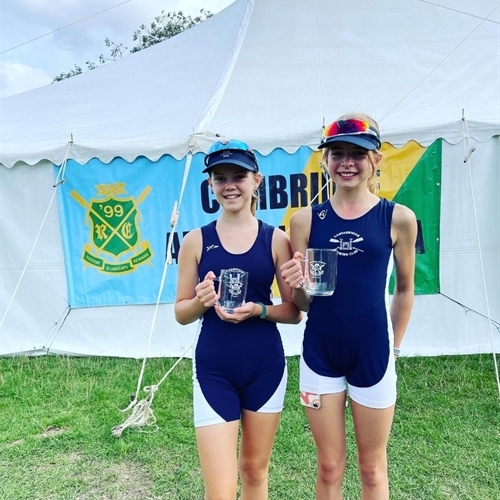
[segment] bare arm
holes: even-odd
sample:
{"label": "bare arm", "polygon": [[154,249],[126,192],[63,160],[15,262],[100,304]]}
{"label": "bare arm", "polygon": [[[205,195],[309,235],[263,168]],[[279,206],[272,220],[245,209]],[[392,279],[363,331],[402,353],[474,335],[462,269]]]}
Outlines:
{"label": "bare arm", "polygon": [[266,319],[278,323],[298,324],[302,318],[302,313],[292,301],[292,290],[282,277],[280,271],[280,267],[292,258],[290,243],[288,235],[280,229],[275,229],[272,240],[273,256],[275,263],[276,277],[281,299],[281,304],[277,304],[272,306],[268,306]]}
{"label": "bare arm", "polygon": [[203,281],[198,284],[198,267],[201,254],[202,238],[200,229],[195,229],[186,235],[183,241],[179,252],[178,265],[178,276],[183,278],[178,280],[176,298],[174,308],[176,320],[181,324],[185,325],[193,322],[200,318],[206,311],[216,303],[217,297],[213,280],[216,274],[209,272]]}
{"label": "bare arm", "polygon": [[311,224],[312,210],[308,207],[298,211],[291,217],[290,224],[290,238],[293,255],[293,259],[286,262],[280,267],[282,279],[292,288],[292,301],[301,311],[308,311],[311,298],[302,286],[304,280],[303,271],[303,266],[301,261],[304,257],[305,251],[309,244],[309,237]]}
{"label": "bare arm", "polygon": [[394,209],[391,231],[394,243],[393,249],[396,274],[396,283],[390,312],[394,335],[394,346],[399,348],[410,319],[414,298],[415,249],[417,230],[416,218],[413,212],[403,205],[396,205]]}
{"label": "bare arm", "polygon": [[[291,289],[284,281],[279,273],[279,269],[282,264],[291,258],[291,252],[289,238],[281,229],[274,229],[272,241],[272,254],[275,267],[275,273],[281,299],[281,304],[272,305],[266,306],[266,320],[277,323],[284,323],[295,324],[299,323],[302,318],[302,313],[291,300]],[[239,307],[234,309],[233,314],[226,313],[219,307],[215,305],[217,313],[221,319],[234,323],[238,323],[252,317],[259,317],[263,311],[263,307],[257,303],[252,302],[248,302]]]}

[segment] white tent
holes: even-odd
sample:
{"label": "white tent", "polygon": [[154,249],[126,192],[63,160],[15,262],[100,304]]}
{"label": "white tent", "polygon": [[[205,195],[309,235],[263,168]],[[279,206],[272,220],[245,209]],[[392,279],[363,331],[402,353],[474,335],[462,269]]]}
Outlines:
{"label": "white tent", "polygon": [[[72,309],[68,303],[57,203],[50,203],[54,188],[53,164],[63,164],[70,139],[69,157],[82,165],[96,157],[105,164],[118,157],[132,163],[142,156],[154,161],[165,155],[183,160],[188,152],[206,151],[216,133],[245,140],[263,156],[279,148],[291,153],[304,146],[316,148],[323,124],[348,111],[363,110],[379,120],[384,141],[400,147],[412,140],[424,145],[443,138],[440,260],[441,294],[417,296],[403,351],[411,355],[484,352],[499,349],[500,289],[499,262],[500,232],[498,195],[500,156],[500,12],[498,0],[480,0],[463,2],[406,0],[340,2],[336,0],[239,0],[199,26],[146,50],[65,81],[1,100],[0,158],[1,210],[0,354],[47,351],[89,355],[144,356],[178,356],[190,343],[196,326],[181,327],[175,323],[171,303],[159,306],[150,347],[148,343],[155,307],[150,305]],[[298,354],[303,326],[281,327],[287,354]]]}

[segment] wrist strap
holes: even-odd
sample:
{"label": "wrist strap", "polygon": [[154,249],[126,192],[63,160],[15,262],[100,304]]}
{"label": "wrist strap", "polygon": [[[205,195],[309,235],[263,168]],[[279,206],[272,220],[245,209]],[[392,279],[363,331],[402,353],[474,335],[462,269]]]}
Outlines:
{"label": "wrist strap", "polygon": [[394,347],[393,350],[394,355],[398,357],[400,356],[400,348],[398,348]]}
{"label": "wrist strap", "polygon": [[266,318],[267,314],[267,309],[266,305],[260,302],[256,302],[256,304],[260,305],[262,309],[262,311],[259,317],[259,318],[264,319]]}

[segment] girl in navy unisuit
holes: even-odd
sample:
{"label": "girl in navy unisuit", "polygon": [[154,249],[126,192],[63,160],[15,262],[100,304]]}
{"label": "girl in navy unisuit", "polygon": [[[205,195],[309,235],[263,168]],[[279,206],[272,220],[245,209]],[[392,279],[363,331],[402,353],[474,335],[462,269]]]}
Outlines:
{"label": "girl in navy unisuit", "polygon": [[[346,394],[350,398],[356,438],[363,499],[387,500],[389,496],[386,449],[393,418],[396,395],[395,360],[411,314],[414,292],[415,246],[417,227],[415,216],[410,209],[376,196],[376,171],[383,156],[380,152],[381,142],[377,123],[364,113],[341,117],[326,128],[320,146],[324,151],[323,160],[335,185],[334,195],[322,205],[302,209],[290,219],[290,236],[294,258],[281,267],[282,277],[293,289],[293,301],[304,311],[308,311],[300,365],[300,395],[316,442],[318,462],[316,496],[317,500],[341,500],[346,459],[345,412]],[[306,248],[332,248],[338,252],[337,284],[334,295],[310,297],[302,286],[304,280],[301,262]],[[388,285],[394,263],[396,273],[396,283],[393,299],[389,304]]]}
{"label": "girl in navy unisuit", "polygon": [[[267,481],[269,461],[283,403],[287,380],[287,368],[282,342],[276,323],[299,323],[302,314],[291,299],[292,290],[275,271],[293,256],[287,234],[255,218],[258,187],[262,179],[254,153],[243,142],[231,140],[214,144],[205,158],[205,172],[209,174],[208,182],[223,210],[217,220],[187,234],[182,243],[179,255],[178,282],[175,312],[177,321],[186,324],[199,320],[198,334],[193,354],[194,414],[198,449],[205,486],[205,499],[236,499],[238,469],[240,474],[242,498],[268,499]],[[218,279],[222,269],[234,269],[248,272],[248,284],[245,304],[229,313],[218,304]],[[282,303],[273,306],[271,288],[276,275]],[[241,420],[241,439],[238,458],[238,436]]]}

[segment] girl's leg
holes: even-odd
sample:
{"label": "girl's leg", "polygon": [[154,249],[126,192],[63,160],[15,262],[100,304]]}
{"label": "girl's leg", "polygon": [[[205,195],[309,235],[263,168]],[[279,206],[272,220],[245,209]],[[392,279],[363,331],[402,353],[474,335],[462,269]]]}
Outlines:
{"label": "girl's leg", "polygon": [[237,488],[237,451],[239,420],[229,422],[211,425],[196,428],[196,434],[198,450],[205,487],[205,500],[235,500]]}
{"label": "girl's leg", "polygon": [[316,500],[342,500],[342,483],[345,469],[346,459],[345,414],[345,392],[321,395],[321,409],[306,408],[306,412],[315,441],[317,449],[318,470],[317,474],[316,495]]}
{"label": "girl's leg", "polygon": [[243,410],[242,417],[242,431],[239,458],[239,465],[242,488],[241,491],[241,500],[268,500],[268,469],[274,440],[280,417],[280,413],[260,413],[247,410]]}
{"label": "girl's leg", "polygon": [[362,406],[351,399],[354,425],[358,450],[358,462],[362,486],[362,500],[389,500],[389,495],[387,460],[387,445],[394,413],[394,405],[385,409],[375,409]]}

